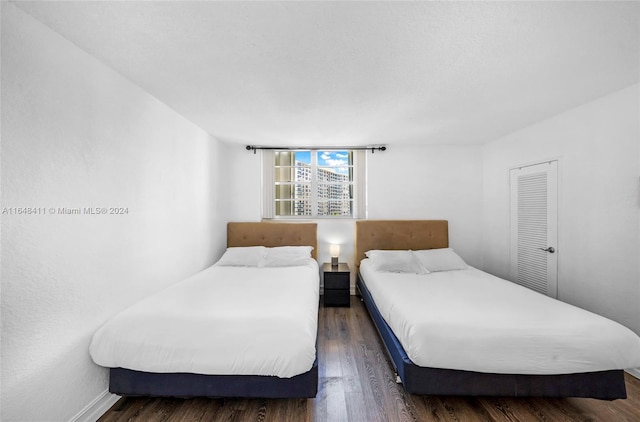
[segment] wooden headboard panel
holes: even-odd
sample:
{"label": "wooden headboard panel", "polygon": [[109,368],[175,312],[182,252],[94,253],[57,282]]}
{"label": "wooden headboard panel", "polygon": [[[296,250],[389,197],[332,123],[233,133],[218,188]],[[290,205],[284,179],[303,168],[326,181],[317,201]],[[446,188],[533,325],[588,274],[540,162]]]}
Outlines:
{"label": "wooden headboard panel", "polygon": [[313,246],[312,257],[317,260],[317,223],[290,223],[268,222],[229,222],[227,225],[227,247],[260,246],[274,247],[279,246]]}
{"label": "wooden headboard panel", "polygon": [[419,250],[449,247],[448,234],[448,220],[364,220],[356,222],[356,250],[355,261],[357,266],[365,256],[365,252],[372,249],[391,250]]}

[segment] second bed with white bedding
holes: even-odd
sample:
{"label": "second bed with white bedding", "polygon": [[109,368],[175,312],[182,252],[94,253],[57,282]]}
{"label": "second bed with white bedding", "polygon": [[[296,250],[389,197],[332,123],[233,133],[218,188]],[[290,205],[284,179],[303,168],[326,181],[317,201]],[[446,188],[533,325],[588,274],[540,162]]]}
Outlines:
{"label": "second bed with white bedding", "polygon": [[158,373],[187,373],[227,375],[260,375],[287,378],[309,371],[316,358],[316,345],[319,285],[319,274],[317,262],[309,257],[307,265],[286,267],[231,267],[214,265],[141,301],[117,315],[95,333],[90,348],[91,356],[97,364],[107,367]]}
{"label": "second bed with white bedding", "polygon": [[465,270],[436,272],[423,275],[375,271],[366,258],[361,264],[360,271],[381,315],[394,332],[411,360],[417,365],[425,367],[453,369],[490,373],[547,374],[566,374],[630,368],[640,366],[640,338],[627,328],[606,318],[545,296],[473,268]]}

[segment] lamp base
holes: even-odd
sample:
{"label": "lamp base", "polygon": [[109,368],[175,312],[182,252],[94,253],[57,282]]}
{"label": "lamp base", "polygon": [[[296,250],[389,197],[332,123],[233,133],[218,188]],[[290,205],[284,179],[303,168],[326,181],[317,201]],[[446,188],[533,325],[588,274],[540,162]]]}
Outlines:
{"label": "lamp base", "polygon": [[338,257],[331,257],[331,266],[334,267],[338,267]]}

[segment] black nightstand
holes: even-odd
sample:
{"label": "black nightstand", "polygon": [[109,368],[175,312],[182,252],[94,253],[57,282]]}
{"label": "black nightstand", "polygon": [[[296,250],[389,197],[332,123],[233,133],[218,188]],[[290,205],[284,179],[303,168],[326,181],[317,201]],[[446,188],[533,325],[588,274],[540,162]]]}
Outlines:
{"label": "black nightstand", "polygon": [[324,290],[324,306],[350,306],[350,271],[349,266],[345,263],[339,263],[338,267],[334,267],[329,263],[324,263],[323,266]]}

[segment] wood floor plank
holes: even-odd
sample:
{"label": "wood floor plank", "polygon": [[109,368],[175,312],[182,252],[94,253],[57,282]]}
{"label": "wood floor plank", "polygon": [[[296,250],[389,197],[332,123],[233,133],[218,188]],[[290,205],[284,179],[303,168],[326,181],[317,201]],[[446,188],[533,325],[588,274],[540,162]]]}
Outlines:
{"label": "wood floor plank", "polygon": [[181,422],[289,422],[449,422],[453,421],[474,422],[586,422],[640,422],[640,380],[626,373],[627,400],[604,401],[592,399],[572,398],[565,399],[419,396],[406,393],[401,385],[395,384],[395,375],[382,343],[363,304],[356,297],[352,297],[350,308],[329,308],[320,306],[318,332],[319,389],[315,399],[210,399],[122,398],[100,418],[100,422],[144,421]]}
{"label": "wood floor plank", "polygon": [[145,398],[128,398],[124,399],[120,399],[99,421],[134,421],[141,414],[145,413],[149,405],[159,399]]}
{"label": "wood floor plank", "polygon": [[221,400],[201,398],[195,398],[193,399],[185,399],[180,407],[176,407],[173,414],[167,419],[167,422],[179,422],[192,420],[197,421],[212,420],[213,416],[219,413],[219,410],[221,406]]}

